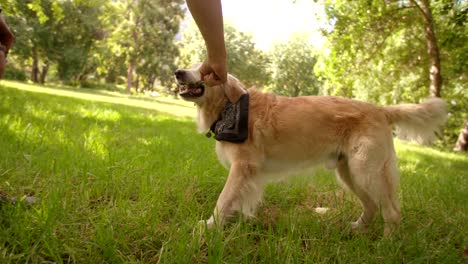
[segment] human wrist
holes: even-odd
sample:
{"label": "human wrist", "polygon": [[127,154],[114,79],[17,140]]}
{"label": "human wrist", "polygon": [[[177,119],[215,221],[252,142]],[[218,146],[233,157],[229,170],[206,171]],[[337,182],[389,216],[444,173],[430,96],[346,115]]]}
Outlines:
{"label": "human wrist", "polygon": [[214,52],[207,52],[207,57],[209,61],[213,62],[222,63],[226,63],[227,59],[227,54],[225,50],[226,49],[224,49]]}

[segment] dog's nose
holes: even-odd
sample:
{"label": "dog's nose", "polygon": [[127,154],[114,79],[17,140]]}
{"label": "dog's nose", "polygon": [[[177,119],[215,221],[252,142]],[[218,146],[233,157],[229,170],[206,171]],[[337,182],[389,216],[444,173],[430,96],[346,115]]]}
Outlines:
{"label": "dog's nose", "polygon": [[184,74],[185,76],[185,72],[186,71],[182,70],[179,69],[174,72],[176,78],[179,79],[183,78]]}

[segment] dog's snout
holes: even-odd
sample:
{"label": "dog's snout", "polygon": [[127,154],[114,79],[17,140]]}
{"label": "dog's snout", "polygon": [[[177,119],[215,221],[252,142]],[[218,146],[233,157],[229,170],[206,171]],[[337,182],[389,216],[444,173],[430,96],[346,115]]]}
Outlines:
{"label": "dog's snout", "polygon": [[176,78],[178,79],[182,79],[184,77],[185,73],[185,72],[186,71],[182,70],[179,69],[174,72]]}

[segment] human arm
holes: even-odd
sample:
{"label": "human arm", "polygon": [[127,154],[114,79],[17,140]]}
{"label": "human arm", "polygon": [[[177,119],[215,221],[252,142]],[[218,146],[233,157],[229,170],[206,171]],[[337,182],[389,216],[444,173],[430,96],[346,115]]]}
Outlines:
{"label": "human arm", "polygon": [[225,83],[227,80],[227,57],[224,38],[224,33],[221,0],[186,0],[189,9],[204,39],[207,50],[207,57],[200,68],[200,71],[204,80],[210,85],[215,85]]}

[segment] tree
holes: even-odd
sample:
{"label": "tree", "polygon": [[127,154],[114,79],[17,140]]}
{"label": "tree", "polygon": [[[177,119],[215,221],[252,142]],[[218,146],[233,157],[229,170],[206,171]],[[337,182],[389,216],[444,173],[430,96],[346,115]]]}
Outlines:
{"label": "tree", "polygon": [[466,119],[462,131],[461,131],[454,148],[455,151],[468,151],[468,119]]}
{"label": "tree", "polygon": [[102,6],[99,18],[101,22],[101,26],[96,33],[99,37],[100,40],[96,42],[91,51],[89,60],[90,64],[95,70],[96,79],[103,79],[104,82],[110,84],[119,84],[123,82],[126,76],[127,66],[125,63],[125,54],[121,45],[119,45],[119,39],[118,34],[112,35],[112,33],[116,31],[121,23],[118,21],[122,21],[124,13],[122,6],[117,2],[113,2],[107,1],[105,5]]}
{"label": "tree", "polygon": [[[454,128],[454,123],[461,124],[464,119],[461,109],[468,106],[467,94],[463,90],[467,69],[466,65],[467,43],[466,14],[467,10],[462,1],[437,1],[417,0],[406,1],[394,0],[380,1],[326,1],[326,10],[329,20],[329,26],[323,30],[329,41],[329,55],[321,58],[318,68],[320,75],[325,81],[325,91],[330,94],[337,94],[356,97],[366,100],[384,104],[404,102],[417,102],[428,96],[439,96],[443,94],[445,99],[451,103],[448,136],[445,140],[453,140],[459,130]],[[442,81],[441,72],[444,72],[444,90],[441,89]]]}
{"label": "tree", "polygon": [[57,73],[60,80],[66,82],[71,80],[77,82],[83,81],[91,74],[95,72],[95,67],[92,67],[89,62],[93,47],[101,38],[97,33],[101,27],[101,23],[99,19],[99,15],[101,11],[101,7],[105,0],[82,0],[78,1],[62,1],[61,6],[62,16],[55,16],[56,26],[53,28],[61,35],[54,39],[56,49],[54,51],[55,62],[57,63]]}
{"label": "tree", "polygon": [[140,63],[137,67],[137,72],[143,77],[145,89],[152,89],[155,81],[158,80],[162,85],[169,86],[173,81],[173,72],[176,67],[175,62],[176,57],[179,55],[179,51],[174,41],[175,37],[178,32],[183,15],[183,10],[181,5],[184,1],[161,1],[158,3],[152,0],[140,6],[140,11],[145,14],[142,18],[144,26],[142,28],[142,36],[148,42],[142,46]]}
{"label": "tree", "polygon": [[446,143],[453,144],[451,140],[458,139],[454,149],[458,149],[461,151],[467,151],[466,140],[468,138],[467,125],[468,114],[466,110],[468,107],[468,89],[466,89],[467,84],[468,60],[467,53],[468,55],[468,27],[466,24],[468,20],[468,6],[466,1],[437,1],[433,3],[432,2],[437,35],[441,49],[441,59],[442,71],[444,75],[444,97],[450,100],[451,104],[450,110],[451,114],[446,131]]}
{"label": "tree", "polygon": [[9,20],[16,33],[17,39],[14,48],[16,57],[23,61],[31,61],[31,81],[44,83],[48,70],[52,63],[56,63],[58,76],[63,81],[74,79],[79,79],[83,74],[90,49],[94,41],[93,35],[95,28],[99,27],[97,16],[100,6],[104,0],[93,1],[87,0],[77,1],[25,0],[12,1],[8,0]]}
{"label": "tree", "polygon": [[[49,32],[53,32],[52,27],[54,22],[49,18],[53,15],[51,11],[52,2],[48,1],[34,1],[20,0],[16,1],[8,0],[5,12],[7,15],[7,20],[15,33],[16,39],[12,54],[14,58],[18,58],[19,61],[30,61],[30,77],[33,82],[39,82],[43,83],[48,69],[49,61],[46,55],[50,53],[54,50],[53,43],[49,40],[50,36]],[[41,64],[43,65],[42,74],[40,68]],[[43,78],[39,79],[40,74]]]}
{"label": "tree", "polygon": [[[238,30],[227,23],[224,28],[225,34],[225,40],[228,57],[227,63],[229,72],[237,77],[247,86],[253,86],[262,87],[268,84],[270,80],[269,60],[266,54],[256,48],[252,40],[252,36]],[[181,52],[180,63],[179,67],[191,67],[194,63],[201,62],[206,58],[206,50],[203,39],[195,24],[191,23],[184,31],[179,45]]]}
{"label": "tree", "polygon": [[128,80],[128,90],[132,85],[135,71],[146,88],[151,89],[156,81],[167,85],[172,79],[172,70],[175,66],[174,61],[179,53],[174,43],[174,37],[178,31],[183,14],[182,0],[173,1],[163,0],[67,0],[60,1],[46,0],[8,0],[4,6],[10,24],[16,33],[17,39],[11,58],[22,68],[29,68],[33,82],[44,82],[49,69],[53,70],[54,76],[63,82],[81,84],[91,77],[97,80],[104,79],[110,82],[115,82],[123,78]]}
{"label": "tree", "polygon": [[425,28],[425,33],[427,45],[428,54],[430,59],[430,78],[431,82],[429,91],[431,96],[436,97],[440,97],[441,93],[442,81],[440,60],[439,49],[435,32],[434,28],[434,24],[432,12],[430,5],[429,0],[422,0],[418,1],[414,0],[409,1],[417,8],[423,19]]}
{"label": "tree", "polygon": [[317,95],[319,92],[319,82],[314,71],[314,67],[317,61],[316,53],[309,43],[306,35],[294,35],[287,43],[279,44],[275,44],[271,53],[273,74],[272,83],[271,87],[273,91],[281,95],[289,96],[312,95]]}
{"label": "tree", "polygon": [[139,73],[144,80],[147,88],[152,89],[155,80],[159,78],[161,82],[166,83],[171,79],[172,71],[175,66],[174,61],[178,54],[178,51],[174,43],[174,38],[179,29],[179,24],[183,15],[182,0],[175,1],[163,0],[122,0],[116,1],[116,10],[121,16],[115,29],[110,35],[110,40],[111,49],[124,59],[127,66],[127,93],[134,84],[134,75],[135,71]]}
{"label": "tree", "polygon": [[328,56],[322,58],[319,69],[320,76],[326,80],[325,90],[328,94],[333,94],[356,97],[363,100],[384,103],[396,103],[402,101],[416,101],[428,93],[421,88],[428,86],[424,65],[426,65],[427,57],[424,52],[423,42],[414,40],[422,34],[419,27],[412,26],[420,20],[410,9],[404,8],[397,3],[388,3],[384,1],[374,0],[376,1],[327,1],[326,12],[330,22],[329,28],[324,30],[324,34],[328,37],[329,49]]}

